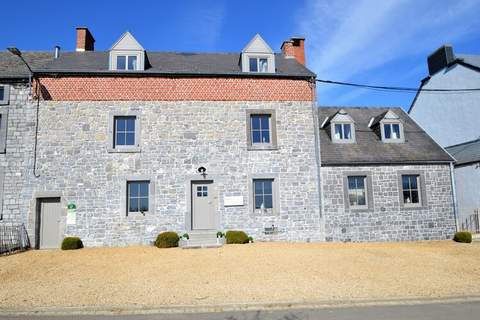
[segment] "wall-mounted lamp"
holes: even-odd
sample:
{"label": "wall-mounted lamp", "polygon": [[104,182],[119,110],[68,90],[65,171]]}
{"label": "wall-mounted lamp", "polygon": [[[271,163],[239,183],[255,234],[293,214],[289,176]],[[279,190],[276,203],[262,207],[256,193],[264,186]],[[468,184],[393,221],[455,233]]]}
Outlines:
{"label": "wall-mounted lamp", "polygon": [[196,170],[205,178],[207,174],[206,173],[206,168],[202,166],[203,167],[200,167]]}

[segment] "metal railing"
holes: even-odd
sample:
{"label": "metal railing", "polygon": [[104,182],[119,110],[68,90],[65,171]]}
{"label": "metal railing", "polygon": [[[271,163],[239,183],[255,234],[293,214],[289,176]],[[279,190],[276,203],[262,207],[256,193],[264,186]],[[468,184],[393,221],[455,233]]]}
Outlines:
{"label": "metal railing", "polygon": [[30,243],[26,229],[24,224],[10,224],[0,223],[0,255],[9,254],[19,251],[24,251],[30,248]]}
{"label": "metal railing", "polygon": [[461,223],[462,230],[467,231],[469,231],[473,233],[480,233],[480,223],[479,219],[480,213],[480,209],[475,209],[473,214],[468,217],[464,220]]}

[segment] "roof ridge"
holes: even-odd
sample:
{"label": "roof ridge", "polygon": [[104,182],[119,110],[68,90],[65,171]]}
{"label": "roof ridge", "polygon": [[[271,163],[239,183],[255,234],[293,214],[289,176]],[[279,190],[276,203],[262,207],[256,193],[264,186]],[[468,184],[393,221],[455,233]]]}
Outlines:
{"label": "roof ridge", "polygon": [[457,144],[452,145],[445,147],[445,149],[450,148],[456,147],[460,146],[474,143],[479,142],[480,142],[480,136],[479,138],[472,140],[471,140]]}

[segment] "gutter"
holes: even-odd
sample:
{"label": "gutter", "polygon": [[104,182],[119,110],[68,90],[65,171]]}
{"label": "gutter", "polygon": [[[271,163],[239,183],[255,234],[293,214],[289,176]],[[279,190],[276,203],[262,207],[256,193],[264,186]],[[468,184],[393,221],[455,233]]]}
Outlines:
{"label": "gutter", "polygon": [[351,165],[359,166],[364,165],[362,166],[377,165],[386,165],[384,166],[393,165],[419,165],[438,164],[442,164],[447,165],[453,162],[450,160],[443,160],[439,161],[405,161],[383,162],[345,162],[325,163],[321,165],[326,167],[339,166],[353,166]]}
{"label": "gutter", "polygon": [[455,231],[459,231],[458,212],[458,204],[457,200],[456,187],[454,171],[454,166],[453,162],[450,162],[450,169],[451,185],[452,189],[453,207],[453,211],[455,222]]}

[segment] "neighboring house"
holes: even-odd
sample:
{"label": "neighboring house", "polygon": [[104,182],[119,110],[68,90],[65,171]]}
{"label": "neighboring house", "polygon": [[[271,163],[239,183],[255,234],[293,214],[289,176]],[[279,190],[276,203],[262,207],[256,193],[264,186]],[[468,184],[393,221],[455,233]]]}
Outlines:
{"label": "neighboring house", "polygon": [[187,232],[198,241],[213,241],[218,230],[240,229],[259,240],[304,241],[362,241],[440,239],[451,237],[455,229],[449,163],[452,159],[399,109],[316,108],[315,74],[305,67],[304,38],[292,38],[282,44],[281,53],[275,53],[258,34],[239,53],[188,53],[148,51],[127,31],[106,51],[94,51],[94,39],[88,28],[77,28],[76,52],[29,52],[21,55],[34,71],[31,76],[19,57],[7,52],[0,52],[0,170],[2,223],[24,223],[32,243],[38,248],[57,248],[64,235],[80,236],[87,246],[112,246],[149,243],[162,231]]}
{"label": "neighboring house", "polygon": [[320,107],[318,111],[320,128],[321,162],[321,173],[323,206],[322,211],[325,222],[325,235],[327,241],[380,241],[423,239],[448,239],[455,231],[455,222],[453,210],[450,163],[454,160],[437,144],[400,108],[386,108]]}
{"label": "neighboring house", "polygon": [[458,220],[463,221],[473,214],[475,210],[480,208],[480,175],[478,166],[479,160],[475,155],[479,151],[478,140],[480,136],[480,127],[479,123],[480,115],[479,103],[480,99],[480,91],[440,92],[433,93],[422,91],[422,89],[457,89],[480,88],[480,55],[473,55],[455,54],[451,46],[444,45],[428,57],[429,76],[423,79],[419,90],[410,108],[409,113],[412,118],[443,147],[456,158],[455,171],[455,180],[458,202]]}
{"label": "neighboring house", "polygon": [[[3,193],[3,222],[25,223],[33,244],[41,248],[57,247],[64,235],[80,236],[87,246],[109,246],[151,242],[160,231],[194,232],[206,230],[215,236],[217,230],[241,229],[257,239],[298,241],[323,240],[318,183],[318,146],[315,141],[316,123],[312,117],[315,106],[315,75],[304,66],[303,38],[294,38],[282,44],[282,53],[275,53],[258,34],[239,53],[181,53],[148,51],[127,31],[108,51],[94,52],[94,38],[87,28],[77,28],[77,52],[32,52],[23,56],[43,59],[32,66],[34,73],[34,94],[40,96],[40,101],[28,99],[28,76],[18,58],[7,52],[0,55],[0,77],[11,93],[0,108],[8,117],[8,126],[2,126],[6,143],[6,154],[2,155],[2,167],[5,173]],[[21,80],[18,86],[6,76],[10,71]]]}

